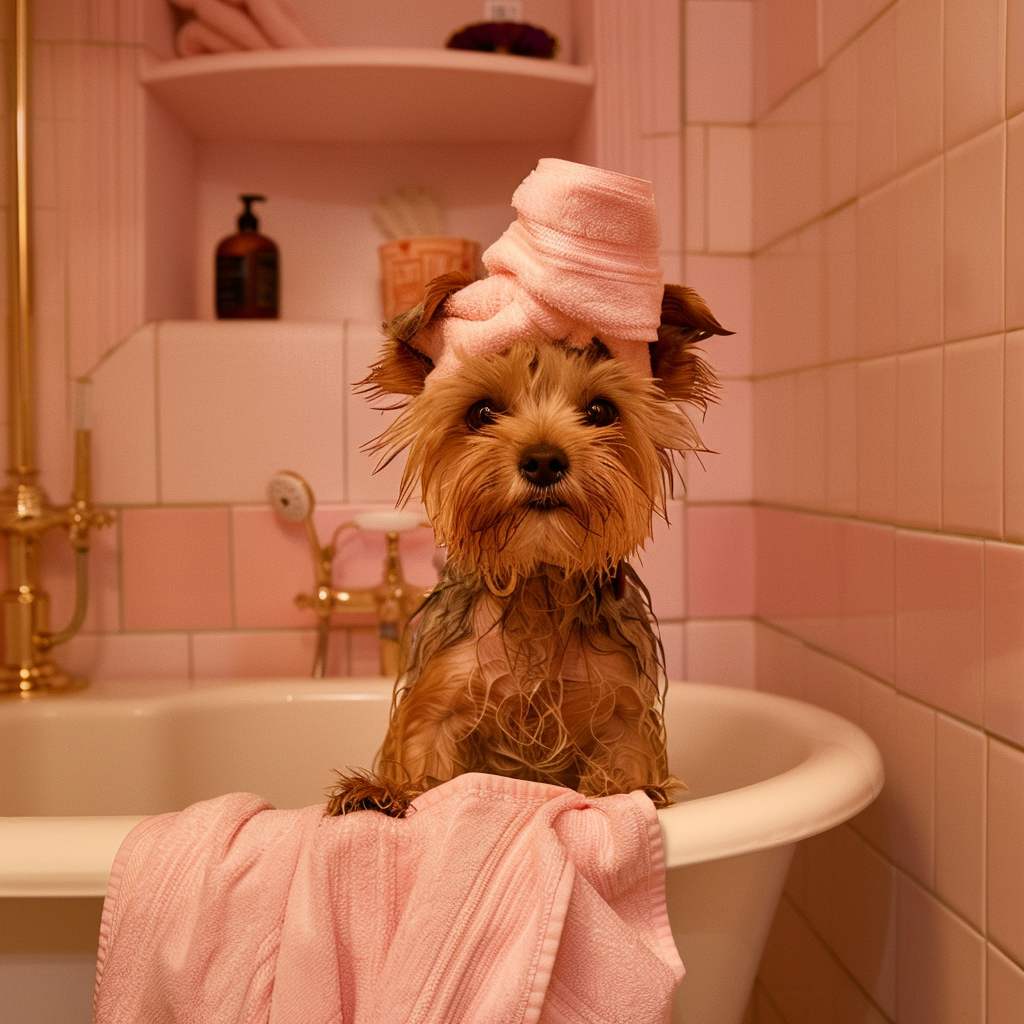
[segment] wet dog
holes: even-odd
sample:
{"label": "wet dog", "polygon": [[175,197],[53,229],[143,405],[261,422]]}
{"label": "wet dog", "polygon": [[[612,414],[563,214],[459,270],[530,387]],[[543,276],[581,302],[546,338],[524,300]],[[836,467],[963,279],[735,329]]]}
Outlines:
{"label": "wet dog", "polygon": [[450,297],[470,282],[459,274],[432,281],[421,304],[388,324],[383,354],[364,383],[372,396],[402,411],[376,443],[386,461],[406,451],[403,496],[419,491],[437,538],[448,549],[445,569],[417,617],[406,670],[396,685],[389,728],[374,771],[343,774],[330,795],[329,815],[370,807],[400,817],[418,793],[465,772],[485,772],[570,787],[590,797],[644,789],[659,807],[668,805],[679,784],[668,772],[662,711],[664,658],[647,592],[628,560],[646,540],[672,489],[674,453],[705,450],[683,405],[704,409],[715,391],[715,377],[694,346],[713,334],[727,334],[693,290],[665,285],[656,342],[649,343],[651,375],[647,377],[612,355],[597,332],[585,347],[556,341],[516,340],[502,351],[464,355],[457,373],[427,381],[435,365],[418,340],[444,318]]}

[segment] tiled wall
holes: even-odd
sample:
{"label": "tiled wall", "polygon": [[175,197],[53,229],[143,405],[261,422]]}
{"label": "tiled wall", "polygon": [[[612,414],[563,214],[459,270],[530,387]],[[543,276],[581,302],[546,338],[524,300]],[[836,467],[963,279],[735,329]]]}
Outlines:
{"label": "tiled wall", "polygon": [[[760,1023],[1006,1024],[1024,1019],[1024,435],[1024,214],[1020,199],[1024,175],[1024,8],[1014,0],[754,0],[753,417],[758,685],[825,705],[866,727],[882,749],[888,782],[879,802],[852,822],[800,847],[761,970],[753,1018]],[[690,2],[691,7],[730,8],[731,2]],[[733,12],[716,11],[719,36]]]}
{"label": "tiled wall", "polygon": [[[391,507],[398,492],[399,464],[377,476],[361,448],[386,422],[350,390],[376,355],[374,273],[373,189],[393,186],[394,151],[300,149],[291,155],[191,141],[135,82],[139,57],[168,57],[169,24],[165,0],[90,0],[65,19],[59,0],[36,0],[36,202],[41,232],[37,261],[43,478],[53,500],[64,501],[70,485],[73,377],[88,372],[93,382],[95,499],[119,510],[117,525],[94,535],[90,612],[82,634],[54,654],[59,663],[123,691],[254,675],[305,674],[312,659],[315,618],[292,604],[296,592],[310,590],[313,569],[301,530],[275,519],[265,501],[266,482],[281,468],[300,471],[316,491],[320,535],[365,507]],[[663,227],[662,257],[670,280],[684,279],[679,6],[655,0],[640,3],[572,3],[578,60],[595,64],[598,82],[595,106],[577,141],[577,158],[653,179]],[[724,505],[719,519],[696,511],[692,523],[678,494],[639,563],[661,619],[670,676],[687,675],[687,640],[700,675],[750,685],[753,671],[753,625],[736,619],[753,610],[751,560],[732,554],[743,570],[735,584],[717,572],[688,595],[685,574],[687,529],[705,534],[695,565],[710,544],[738,537],[751,549],[754,521],[734,503],[750,500],[749,448],[736,442],[749,431],[749,385],[742,340],[725,351],[723,367],[744,390],[739,418],[708,417],[708,443],[741,456],[705,456],[708,472],[691,473],[691,492]],[[204,298],[211,241],[231,223],[234,191],[261,189],[264,175],[273,180],[277,215],[286,216],[293,190],[317,222],[344,214],[359,230],[346,233],[339,251],[363,248],[370,272],[348,273],[333,249],[316,261],[316,281],[339,281],[330,303],[304,301],[302,251],[326,252],[295,218],[280,229],[287,270],[284,303],[287,324],[182,323],[168,318],[211,315]],[[458,184],[472,174],[474,193],[456,219],[498,233],[508,220],[511,189],[542,153],[451,153],[420,147],[408,153],[402,173]],[[376,671],[376,644],[370,624],[338,625],[329,670],[342,674]],[[73,596],[72,562],[64,538],[51,534],[45,541],[43,581],[52,594],[54,626],[68,620]],[[372,583],[380,576],[382,541],[345,534],[338,557],[336,583]],[[426,530],[402,539],[409,577],[426,586],[434,579],[433,550]],[[719,274],[713,258],[710,276],[727,293],[730,272],[749,280],[749,260],[724,261]],[[331,183],[326,164],[349,168],[347,191]],[[730,296],[730,327],[750,313]],[[701,621],[685,622],[688,597]],[[526,159],[513,181],[502,178]]]}

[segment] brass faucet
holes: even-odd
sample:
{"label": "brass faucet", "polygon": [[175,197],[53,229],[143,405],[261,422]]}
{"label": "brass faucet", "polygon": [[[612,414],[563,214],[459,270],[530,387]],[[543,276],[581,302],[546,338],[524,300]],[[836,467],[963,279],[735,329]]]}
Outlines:
{"label": "brass faucet", "polygon": [[[94,507],[90,499],[90,433],[87,422],[79,422],[75,435],[75,480],[70,504],[54,507],[36,483],[35,436],[35,377],[31,279],[29,137],[29,0],[17,0],[3,9],[10,20],[3,33],[12,49],[13,78],[7,115],[10,131],[11,229],[9,243],[10,285],[10,328],[8,337],[9,393],[9,484],[0,495],[0,531],[7,541],[9,585],[2,598],[5,661],[0,671],[0,694],[23,695],[79,689],[86,684],[58,668],[48,657],[49,649],[71,638],[84,621],[88,588],[87,559],[90,531],[114,521],[112,512]],[[39,546],[43,533],[54,528],[66,529],[76,554],[76,598],[71,623],[58,633],[49,630],[49,595],[40,587]]]}
{"label": "brass faucet", "polygon": [[[268,498],[280,515],[288,520],[304,522],[314,563],[315,591],[311,594],[298,594],[294,600],[298,607],[315,611],[318,618],[317,646],[311,674],[316,679],[325,675],[331,617],[339,614],[374,615],[378,625],[381,675],[396,677],[405,665],[408,643],[407,628],[409,621],[429,591],[405,581],[401,562],[399,541],[401,532],[424,524],[414,513],[398,512],[363,513],[337,526],[328,545],[321,545],[312,520],[314,501],[311,489],[302,477],[292,471],[283,471],[273,478],[268,488]],[[381,581],[369,588],[336,588],[333,583],[333,568],[339,535],[351,528],[384,531],[387,546]]]}

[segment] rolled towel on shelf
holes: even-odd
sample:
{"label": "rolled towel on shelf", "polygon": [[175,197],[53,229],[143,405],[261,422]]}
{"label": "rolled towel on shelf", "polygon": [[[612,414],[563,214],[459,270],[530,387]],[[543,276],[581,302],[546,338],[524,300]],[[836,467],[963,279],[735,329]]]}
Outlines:
{"label": "rolled towel on shelf", "polygon": [[279,0],[169,0],[170,5],[192,16],[179,27],[175,36],[175,47],[180,58],[204,54],[282,48],[305,48],[317,45],[298,25],[293,12]]}
{"label": "rolled towel on shelf", "polygon": [[231,41],[222,36],[209,26],[195,19],[183,23],[175,37],[175,47],[179,57],[186,57],[212,53],[234,52],[238,49]]}

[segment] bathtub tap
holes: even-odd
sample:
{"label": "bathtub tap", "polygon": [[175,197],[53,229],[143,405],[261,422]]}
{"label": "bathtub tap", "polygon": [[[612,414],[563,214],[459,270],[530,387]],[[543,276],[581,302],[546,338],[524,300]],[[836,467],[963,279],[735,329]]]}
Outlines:
{"label": "bathtub tap", "polygon": [[[288,521],[304,522],[314,564],[314,592],[296,595],[295,601],[299,608],[313,610],[317,616],[317,645],[311,674],[313,678],[322,678],[325,672],[332,616],[346,613],[375,615],[378,626],[381,674],[393,678],[398,675],[403,659],[406,626],[427,592],[405,580],[398,546],[401,532],[425,525],[414,512],[386,511],[360,513],[337,527],[328,545],[321,545],[312,520],[314,500],[311,488],[301,476],[291,471],[281,471],[268,484],[268,499],[278,513]],[[348,528],[379,531],[385,534],[387,548],[380,583],[370,588],[334,588],[333,567],[339,535]]]}

